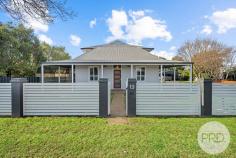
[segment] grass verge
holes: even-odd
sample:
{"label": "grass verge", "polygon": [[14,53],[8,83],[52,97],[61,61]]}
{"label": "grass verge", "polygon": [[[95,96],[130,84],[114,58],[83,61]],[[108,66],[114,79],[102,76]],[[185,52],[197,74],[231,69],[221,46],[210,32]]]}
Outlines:
{"label": "grass verge", "polygon": [[[208,118],[144,118],[140,117],[134,118],[128,118],[128,124],[120,125],[108,125],[106,118],[72,117],[29,117],[20,119],[8,118],[0,118],[0,157],[232,157],[236,157],[236,117]],[[224,124],[229,129],[231,136],[231,141],[229,147],[225,152],[218,155],[209,155],[203,152],[198,145],[197,140],[197,133],[200,126],[209,121],[218,121]]]}

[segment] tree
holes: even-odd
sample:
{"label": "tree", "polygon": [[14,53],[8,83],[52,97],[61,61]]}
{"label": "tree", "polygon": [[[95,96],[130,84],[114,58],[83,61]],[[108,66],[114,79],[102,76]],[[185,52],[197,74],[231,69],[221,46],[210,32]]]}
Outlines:
{"label": "tree", "polygon": [[222,74],[222,69],[221,69],[223,65],[224,59],[224,55],[218,52],[207,52],[203,53],[195,54],[192,58],[192,60],[195,64],[195,74],[196,74],[198,78],[207,78],[216,79],[220,79]]}
{"label": "tree", "polygon": [[[28,76],[34,76],[37,71],[39,67],[41,62],[46,61],[48,57],[46,49],[43,48],[45,44],[41,44],[36,36],[34,35],[33,30],[26,28],[22,25],[15,26],[11,24],[4,24],[0,26],[0,75],[15,76],[19,77]],[[52,55],[50,55],[51,60],[61,60],[70,59],[69,54],[65,52],[63,47],[52,47],[47,44],[47,49],[52,50]]]}
{"label": "tree", "polygon": [[225,79],[228,79],[229,74],[233,71],[234,71],[234,70],[236,66],[236,49],[234,48],[230,48],[229,52],[231,53],[228,53],[228,57],[226,58],[226,62],[224,62],[224,71],[226,75],[224,75]]}
{"label": "tree", "polygon": [[41,44],[41,48],[43,51],[44,57],[45,57],[47,61],[60,60],[64,60],[69,59],[71,58],[69,54],[65,52],[65,48],[63,47],[51,46],[45,43],[43,43]]}
{"label": "tree", "polygon": [[38,53],[42,54],[42,52],[40,52],[40,44],[38,39],[33,35],[33,31],[30,29],[25,29],[23,25],[18,25],[20,26],[15,27],[12,25],[6,24],[8,25],[1,25],[0,28],[0,61],[1,65],[0,67],[4,72],[4,69],[7,76],[14,75],[18,74],[20,76],[24,76],[25,74],[26,73],[31,74],[35,71],[36,67],[36,66],[39,62],[41,56],[39,55],[37,59],[35,55],[40,54]]}
{"label": "tree", "polygon": [[176,55],[178,56],[174,56],[172,59],[172,60],[179,61],[184,61],[184,59],[180,56]]}
{"label": "tree", "polygon": [[0,0],[0,9],[6,12],[13,18],[19,21],[24,21],[29,17],[37,20],[39,19],[45,22],[52,22],[55,18],[59,17],[64,20],[66,20],[66,19],[74,16],[74,13],[65,8],[65,6],[66,0]]}
{"label": "tree", "polygon": [[234,48],[233,47],[229,47],[215,40],[209,39],[197,39],[193,41],[188,41],[183,44],[183,46],[178,49],[177,57],[186,61],[194,62],[194,75],[199,78],[203,78],[220,79],[223,77],[223,70],[224,72],[231,61],[232,64],[232,59],[234,58],[235,54]]}

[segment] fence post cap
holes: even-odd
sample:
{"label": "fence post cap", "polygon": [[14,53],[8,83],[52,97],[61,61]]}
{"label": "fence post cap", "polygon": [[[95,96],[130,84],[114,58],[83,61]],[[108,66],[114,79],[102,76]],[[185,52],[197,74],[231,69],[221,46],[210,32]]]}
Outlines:
{"label": "fence post cap", "polygon": [[109,80],[106,78],[101,78],[100,77],[99,82],[107,82]]}
{"label": "fence post cap", "polygon": [[207,82],[212,82],[212,80],[210,79],[205,79],[202,81]]}
{"label": "fence post cap", "polygon": [[128,82],[136,82],[137,81],[136,78],[128,78]]}
{"label": "fence post cap", "polygon": [[9,81],[12,83],[19,82],[23,83],[28,82],[27,79],[28,78],[13,78]]}

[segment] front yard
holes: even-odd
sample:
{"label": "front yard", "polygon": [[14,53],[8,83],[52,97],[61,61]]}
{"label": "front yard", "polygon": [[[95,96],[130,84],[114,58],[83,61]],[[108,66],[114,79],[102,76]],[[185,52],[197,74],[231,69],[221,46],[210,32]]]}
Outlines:
{"label": "front yard", "polygon": [[231,141],[227,150],[223,153],[214,157],[236,157],[236,117],[212,118],[144,118],[140,117],[128,119],[129,124],[119,125],[110,125],[106,118],[59,117],[29,117],[27,118],[14,119],[12,118],[0,118],[0,157],[210,157],[212,156],[203,152],[198,145],[197,140],[197,133],[200,126],[209,121],[219,121],[228,127],[231,135]]}

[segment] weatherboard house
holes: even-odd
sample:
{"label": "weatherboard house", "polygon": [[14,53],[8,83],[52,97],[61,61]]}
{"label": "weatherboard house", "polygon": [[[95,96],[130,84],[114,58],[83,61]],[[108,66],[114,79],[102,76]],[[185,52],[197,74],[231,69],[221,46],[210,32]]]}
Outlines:
{"label": "weatherboard house", "polygon": [[[69,82],[75,83],[82,82],[93,82],[99,80],[99,78],[107,78],[111,85],[112,89],[126,89],[126,83],[128,78],[135,78],[139,82],[164,82],[165,78],[165,68],[171,67],[182,66],[189,66],[190,74],[190,81],[192,81],[192,62],[175,61],[171,60],[165,60],[165,59],[150,53],[153,49],[145,47],[127,44],[121,41],[117,40],[107,44],[86,47],[82,48],[83,54],[71,60],[54,61],[50,61],[42,63],[41,68],[42,83],[47,82],[44,69],[48,66],[55,65],[59,67],[67,66],[69,69],[70,78]],[[60,78],[60,74],[58,82],[64,82]]]}

